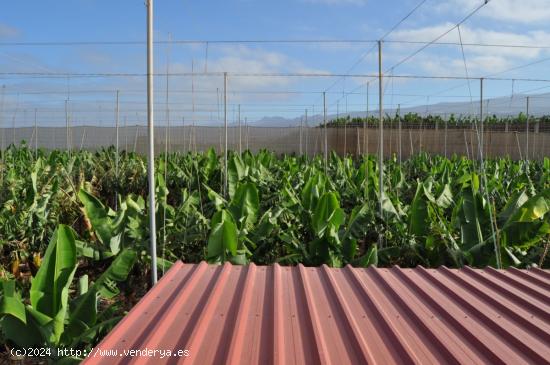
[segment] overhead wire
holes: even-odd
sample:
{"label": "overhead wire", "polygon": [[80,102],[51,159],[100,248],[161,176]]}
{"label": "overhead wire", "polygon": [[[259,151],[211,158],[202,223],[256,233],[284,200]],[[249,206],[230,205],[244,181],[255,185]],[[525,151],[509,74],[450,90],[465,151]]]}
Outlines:
{"label": "overhead wire", "polygon": [[492,0],[484,0],[483,3],[476,7],[457,23],[455,25],[438,36],[433,40],[425,44],[421,47],[413,52],[390,67],[389,69],[394,69],[399,66],[411,59],[428,47],[438,41],[445,36],[472,17],[474,14],[490,2]]}
{"label": "overhead wire", "polygon": [[[213,44],[316,44],[367,44],[371,43],[376,44],[378,40],[366,39],[279,39],[238,40],[172,40],[171,44],[203,44],[209,47]],[[146,45],[145,41],[45,41],[43,42],[0,42],[0,47],[27,47],[46,46],[50,47],[55,46],[97,46],[104,45],[108,46],[139,45]],[[550,45],[543,44],[539,45],[535,44],[493,43],[469,42],[463,44],[464,46],[481,47],[515,48],[534,49],[550,49]],[[459,43],[447,41],[443,42],[419,40],[383,39],[384,43],[407,44],[413,44],[453,46],[459,45]],[[153,42],[158,45],[163,45],[169,42],[160,40]]]}
{"label": "overhead wire", "polygon": [[[400,20],[389,30],[379,39],[382,40],[389,35],[396,29],[406,20],[419,8],[428,0],[422,0],[410,11]],[[359,58],[346,72],[347,73],[351,72],[354,68],[362,62],[377,46],[378,42],[375,42],[372,47]],[[325,91],[329,90],[337,84],[341,79],[339,79],[332,83]],[[342,98],[338,99],[338,103],[345,95],[345,93]]]}

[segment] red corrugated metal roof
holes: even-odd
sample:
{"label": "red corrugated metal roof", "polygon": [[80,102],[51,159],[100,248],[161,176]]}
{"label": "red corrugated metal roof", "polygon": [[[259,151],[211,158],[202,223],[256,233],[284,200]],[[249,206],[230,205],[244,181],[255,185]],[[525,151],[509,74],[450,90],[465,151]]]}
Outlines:
{"label": "red corrugated metal roof", "polygon": [[[85,364],[151,363],[236,364],[276,364],[443,363],[529,363],[546,364],[550,358],[550,272],[546,270],[447,268],[432,269],[372,268],[321,268],[270,266],[215,266],[177,263],[97,347]],[[122,351],[129,350],[189,350],[189,357],[125,356]],[[118,357],[102,356],[99,350],[118,350]]]}

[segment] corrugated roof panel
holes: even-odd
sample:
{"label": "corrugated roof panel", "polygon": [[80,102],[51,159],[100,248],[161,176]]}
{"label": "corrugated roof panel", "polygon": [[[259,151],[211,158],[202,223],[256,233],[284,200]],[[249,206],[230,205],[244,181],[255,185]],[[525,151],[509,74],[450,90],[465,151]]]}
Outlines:
{"label": "corrugated roof panel", "polygon": [[[527,363],[548,364],[550,357],[550,273],[545,270],[446,268],[433,269],[371,268],[286,267],[280,266],[234,266],[227,263],[221,266],[210,266],[204,263],[198,264],[177,263],[98,346],[85,364],[170,363],[215,364],[344,364],[373,363],[386,364],[409,363],[425,364],[456,363],[466,364],[485,363]],[[129,357],[124,350],[189,350],[189,357],[144,356],[144,352]],[[117,350],[116,356],[100,356],[104,350]]]}

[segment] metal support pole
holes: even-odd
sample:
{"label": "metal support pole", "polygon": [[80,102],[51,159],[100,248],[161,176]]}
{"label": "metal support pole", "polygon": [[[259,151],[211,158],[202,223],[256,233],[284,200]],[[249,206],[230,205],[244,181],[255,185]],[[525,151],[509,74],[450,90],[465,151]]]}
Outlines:
{"label": "metal support pole", "polygon": [[513,132],[515,133],[516,141],[519,155],[519,159],[522,160],[523,158],[520,144],[519,140],[518,133],[517,131]]}
{"label": "metal support pole", "polygon": [[445,158],[447,158],[447,140],[448,134],[447,136],[448,129],[448,125],[446,117],[444,120],[445,125],[444,138],[444,150]]}
{"label": "metal support pole", "polygon": [[337,101],[336,120],[336,125],[335,123],[337,135],[336,140],[337,138],[337,144],[336,148],[338,148],[339,140],[339,126],[338,124],[340,120],[339,119],[339,101]]}
{"label": "metal support pole", "polygon": [[117,90],[116,93],[116,101],[115,122],[115,153],[116,151],[115,160],[115,175],[118,180],[119,170],[119,90]]}
{"label": "metal support pole", "polygon": [[466,132],[467,131],[463,130],[464,140],[465,144],[466,154],[469,161],[470,157],[468,145],[466,134]]}
{"label": "metal support pole", "polygon": [[34,114],[34,118],[35,142],[34,140],[35,147],[34,145],[35,153],[35,160],[37,157],[37,150],[38,142],[37,144],[38,137],[37,120],[37,110],[35,107]]}
{"label": "metal support pole", "polygon": [[[165,134],[165,178],[167,174],[167,162],[169,150],[170,128],[170,121],[169,98],[169,92],[170,70],[170,62],[171,42],[172,40],[171,33],[168,33],[168,43],[166,51],[166,77],[165,104],[166,109],[165,112],[166,117]],[[163,257],[164,259],[164,246],[166,233],[165,229],[165,225],[163,222]],[[192,60],[192,74],[194,71],[194,66]],[[192,88],[193,97],[194,95],[194,88]],[[164,264],[163,269],[164,271]]]}
{"label": "metal support pole", "polygon": [[139,129],[139,125],[136,124],[135,135],[133,149],[133,153],[136,153],[138,137]]}
{"label": "metal support pole", "polygon": [[326,116],[327,118],[326,101],[326,92],[323,92],[323,105],[324,113],[323,111],[324,129],[324,149],[325,169],[325,173],[327,173],[328,169],[328,144],[327,125],[327,121]]}
{"label": "metal support pole", "polygon": [[[167,119],[165,129],[165,160],[167,160],[168,156],[168,154],[170,151],[170,111],[167,107],[166,113],[166,117]],[[165,167],[167,170],[167,165]]]}
{"label": "metal support pole", "polygon": [[4,109],[5,95],[5,91],[6,85],[2,85],[2,94],[0,106],[0,128],[2,131],[1,142],[1,146],[0,153],[2,158],[2,162],[4,161],[5,141],[5,129],[3,124],[4,122]]}
{"label": "metal support pole", "polygon": [[[346,116],[344,119],[344,156],[346,156],[347,152],[347,110],[346,111]],[[347,96],[346,98],[346,106],[347,104]],[[347,107],[345,108],[347,109]]]}
{"label": "metal support pole", "polygon": [[34,142],[33,142],[35,138],[35,132],[36,132],[34,128],[33,128],[31,136],[29,140],[29,148],[32,148]]}
{"label": "metal support pole", "polygon": [[68,104],[68,100],[69,99],[65,100],[65,108],[66,126],[66,148],[68,153],[70,153],[69,140],[69,117]]}
{"label": "metal support pole", "polygon": [[526,101],[526,143],[525,156],[526,160],[528,159],[529,155],[529,112],[529,103],[530,99],[529,96],[527,96]]}
{"label": "metal support pole", "polygon": [[147,113],[148,135],[148,166],[149,200],[150,238],[151,274],[152,285],[157,284],[157,267],[156,226],[155,209],[156,205],[155,198],[155,179],[154,156],[154,99],[153,88],[154,84],[153,75],[154,71],[153,64],[153,0],[147,0]]}
{"label": "metal support pole", "polygon": [[367,82],[366,103],[366,117],[363,123],[363,152],[364,154],[368,154],[367,141],[368,143],[367,134],[367,126],[369,115],[369,90],[370,82]]}
{"label": "metal support pole", "polygon": [[480,125],[479,130],[480,128],[479,147],[479,159],[483,162],[484,142],[484,134],[483,107],[483,78],[480,78]]}
{"label": "metal support pole", "polygon": [[195,121],[193,118],[191,129],[190,135],[191,133],[192,144],[193,152],[196,153],[197,153],[196,136],[196,128]]}
{"label": "metal support pole", "polygon": [[245,121],[246,135],[246,150],[249,150],[249,126],[247,122],[247,117],[245,117]]}
{"label": "metal support pole", "polygon": [[15,148],[15,127],[16,123],[17,109],[13,116],[12,121],[12,144]]}
{"label": "metal support pole", "polygon": [[308,149],[309,145],[308,138],[309,133],[308,120],[308,111],[309,110],[305,109],[305,121],[306,131],[305,146],[306,144],[305,153],[307,157],[308,155]]}
{"label": "metal support pole", "polygon": [[413,156],[414,154],[413,141],[412,137],[412,133],[410,128],[409,126],[408,130],[410,145],[410,149],[409,158]]}
{"label": "metal support pole", "polygon": [[398,144],[399,162],[401,165],[402,161],[402,123],[400,115],[400,104],[398,104],[397,112],[398,122],[398,133],[399,133],[398,137],[398,141],[399,145]]}
{"label": "metal support pole", "polygon": [[[489,215],[494,246],[494,249],[497,269],[501,269],[501,260],[499,243],[497,241],[496,231],[499,227],[495,227],[496,221],[493,224],[493,209],[494,201],[493,204],[489,198],[489,193],[488,189],[487,178],[484,163],[483,147],[482,149],[481,161],[480,165],[481,171],[483,192],[486,194],[486,198],[489,205]],[[480,113],[481,127],[483,133],[483,77],[480,80]],[[482,141],[484,137],[482,132]],[[482,143],[482,148],[484,145]]]}
{"label": "metal support pole", "polygon": [[[380,216],[383,217],[383,203],[384,189],[383,180],[384,176],[383,167],[383,153],[384,149],[383,142],[384,142],[383,137],[383,86],[382,63],[382,42],[378,40],[378,55],[379,77],[379,141],[379,156],[378,160],[379,174],[379,202]],[[380,236],[380,244],[382,244],[382,236]]]}
{"label": "metal support pole", "polygon": [[242,154],[242,138],[241,119],[241,106],[239,103],[238,108],[238,120],[239,138],[239,154]]}
{"label": "metal support pole", "polygon": [[361,152],[360,147],[360,142],[359,129],[360,128],[356,127],[356,156],[360,156]]}
{"label": "metal support pole", "polygon": [[299,153],[301,157],[303,153],[302,145],[303,129],[303,118],[300,118],[300,122],[299,137]]}
{"label": "metal support pole", "polygon": [[228,196],[228,136],[227,113],[227,72],[224,72],[224,194],[227,199]]}
{"label": "metal support pole", "polygon": [[125,143],[125,148],[124,150],[126,154],[128,150],[128,141],[127,124],[127,118],[125,115],[124,120],[124,127]]}
{"label": "metal support pole", "polygon": [[[192,119],[191,124],[189,127],[189,140],[187,144],[187,149],[189,152],[193,152],[193,126],[195,125],[195,121],[193,120]],[[220,152],[221,150],[221,143],[222,137],[220,133],[220,135]]]}
{"label": "metal support pole", "polygon": [[81,140],[80,149],[78,150],[82,151],[85,138],[86,134],[86,127],[84,126],[82,135]]}
{"label": "metal support pole", "polygon": [[182,138],[183,144],[182,149],[182,153],[185,154],[185,117],[181,117],[181,126],[182,132],[181,132],[183,137]]}

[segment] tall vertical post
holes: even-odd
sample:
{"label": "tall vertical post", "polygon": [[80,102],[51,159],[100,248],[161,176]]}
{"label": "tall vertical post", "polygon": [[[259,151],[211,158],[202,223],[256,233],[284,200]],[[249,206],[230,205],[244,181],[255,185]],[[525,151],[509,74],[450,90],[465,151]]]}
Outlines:
{"label": "tall vertical post", "polygon": [[367,82],[366,99],[366,117],[364,122],[363,123],[363,144],[364,144],[363,148],[364,154],[368,154],[368,145],[367,126],[369,115],[369,91],[370,81]]}
{"label": "tall vertical post", "polygon": [[[166,113],[166,117],[165,136],[165,160],[166,162],[168,158],[168,154],[170,151],[170,147],[169,149],[170,143],[170,110],[171,109],[167,108]],[[165,172],[166,174],[167,169],[166,167]]]}
{"label": "tall vertical post", "polygon": [[241,119],[241,106],[239,103],[238,108],[238,121],[239,139],[239,154],[242,154],[242,138]]}
{"label": "tall vertical post", "polygon": [[228,196],[228,136],[227,113],[227,72],[224,72],[224,194],[227,199]]}
{"label": "tall vertical post", "polygon": [[339,116],[339,100],[337,100],[336,108],[336,123],[335,125],[337,133],[337,144],[336,149],[338,149],[339,139],[339,121],[340,123]]}
{"label": "tall vertical post", "polygon": [[181,117],[181,128],[182,132],[181,133],[183,137],[182,138],[183,144],[182,149],[182,153],[185,154],[185,117]]}
{"label": "tall vertical post", "polygon": [[5,129],[3,124],[4,120],[4,108],[5,94],[5,90],[6,86],[2,84],[2,92],[0,106],[0,128],[2,132],[1,141],[0,152],[2,159],[2,163],[4,160],[5,140]]}
{"label": "tall vertical post", "polygon": [[463,130],[463,134],[464,138],[465,146],[467,158],[469,160],[470,158],[468,145],[467,140],[466,134],[466,130]]}
{"label": "tall vertical post", "polygon": [[306,145],[305,152],[306,156],[308,156],[308,136],[309,132],[308,121],[308,111],[309,110],[305,109],[305,122],[306,130],[305,147]]}
{"label": "tall vertical post", "polygon": [[69,115],[68,104],[68,100],[69,99],[65,100],[65,108],[66,126],[66,148],[68,153],[70,153],[69,140]]}
{"label": "tall vertical post", "polygon": [[138,137],[139,133],[139,126],[137,123],[136,125],[134,139],[133,149],[133,153],[136,153]]}
{"label": "tall vertical post", "polygon": [[118,208],[118,186],[119,180],[118,182],[119,174],[119,90],[117,90],[116,93],[115,121],[115,178],[116,182],[115,191],[115,210],[119,209]]}
{"label": "tall vertical post", "polygon": [[[378,55],[379,77],[379,152],[378,160],[379,174],[379,202],[380,216],[383,217],[383,203],[384,189],[383,180],[384,176],[383,167],[383,128],[383,85],[382,62],[382,43],[379,39],[378,44]],[[380,236],[380,245],[382,245],[382,236]]]}
{"label": "tall vertical post", "polygon": [[38,142],[37,144],[38,137],[37,120],[37,110],[35,107],[34,114],[34,121],[35,139],[34,144],[35,156],[35,160],[37,157],[37,150]]}
{"label": "tall vertical post", "polygon": [[526,160],[528,159],[529,153],[529,116],[530,118],[529,111],[529,103],[530,99],[528,95],[526,98],[526,148],[525,152]]}
{"label": "tall vertical post", "polygon": [[300,122],[299,137],[299,153],[301,157],[303,153],[302,143],[303,131],[303,118],[300,118]]}
{"label": "tall vertical post", "polygon": [[346,116],[344,119],[344,157],[347,153],[347,95],[346,97]]}
{"label": "tall vertical post", "polygon": [[398,144],[399,162],[401,165],[402,161],[402,123],[400,113],[400,105],[399,103],[397,108],[398,126]]}
{"label": "tall vertical post", "polygon": [[360,156],[361,152],[360,140],[359,131],[359,127],[356,127],[356,156]]}
{"label": "tall vertical post", "polygon": [[327,173],[328,169],[328,145],[327,124],[327,120],[326,99],[326,92],[323,92],[323,106],[324,112],[323,110],[324,130],[324,149],[325,169],[325,173]]}
{"label": "tall vertical post", "polygon": [[15,129],[17,113],[17,108],[13,116],[12,121],[12,144],[15,148]]}
{"label": "tall vertical post", "polygon": [[83,133],[82,134],[80,146],[79,150],[82,151],[85,138],[86,134],[86,128],[84,125],[83,129]]}
{"label": "tall vertical post", "polygon": [[479,159],[483,162],[484,142],[484,124],[483,117],[484,113],[483,108],[483,78],[480,78],[480,125],[479,130],[480,128],[479,136],[480,134],[479,141]]}
{"label": "tall vertical post", "polygon": [[125,143],[125,148],[124,150],[127,154],[128,148],[128,141],[127,124],[127,116],[125,116],[124,119],[124,127]]}
{"label": "tall vertical post", "polygon": [[148,136],[148,167],[149,201],[150,237],[151,274],[152,285],[157,284],[157,262],[156,243],[155,194],[155,179],[154,156],[154,103],[153,88],[154,84],[153,75],[154,71],[153,64],[153,0],[146,0],[147,8],[147,114]]}
{"label": "tall vertical post", "polygon": [[[167,162],[169,149],[170,127],[170,121],[169,98],[169,88],[170,62],[171,40],[171,33],[168,33],[168,43],[166,51],[166,83],[165,106],[166,108],[165,113],[166,117],[165,134],[165,178],[167,174]],[[165,233],[165,228],[163,225],[163,239],[165,242],[166,231]],[[192,63],[192,72],[194,72],[194,67]],[[164,241],[163,243],[163,252],[164,250]],[[163,253],[163,259],[164,257],[164,251]]]}
{"label": "tall vertical post", "polygon": [[246,150],[249,150],[249,126],[247,122],[247,117],[245,117],[245,121],[246,135]]}
{"label": "tall vertical post", "polygon": [[115,121],[115,143],[116,151],[115,162],[116,166],[115,167],[116,176],[118,179],[119,157],[119,90],[117,90],[116,93],[116,100]]}

